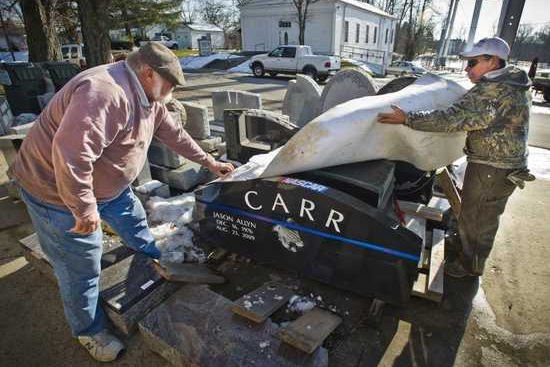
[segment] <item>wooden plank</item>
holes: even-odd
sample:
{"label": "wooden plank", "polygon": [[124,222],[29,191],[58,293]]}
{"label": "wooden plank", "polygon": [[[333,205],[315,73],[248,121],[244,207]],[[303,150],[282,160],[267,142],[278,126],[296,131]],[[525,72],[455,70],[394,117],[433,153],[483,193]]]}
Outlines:
{"label": "wooden plank", "polygon": [[405,213],[411,215],[424,218],[425,219],[437,221],[442,221],[443,217],[443,211],[438,208],[434,208],[418,203],[398,200],[398,204],[400,209]]}
{"label": "wooden plank", "polygon": [[268,282],[251,292],[239,298],[231,308],[233,313],[237,314],[257,323],[263,322],[272,314],[289,300],[293,293],[289,288],[275,282]]}
{"label": "wooden plank", "polygon": [[[414,329],[411,323],[402,320],[398,320],[397,329],[393,334],[393,337],[390,343],[385,350],[383,355],[377,364],[377,367],[392,367],[399,364],[400,357],[403,355],[404,351],[410,351],[414,359],[411,343],[411,333]],[[411,365],[415,365],[412,362]]]}
{"label": "wooden plank", "polygon": [[420,237],[423,241],[421,254],[419,262],[419,268],[428,268],[429,264],[429,246],[431,243],[431,241],[428,242],[429,237],[427,236],[426,227],[426,219],[420,217],[416,217],[405,213],[404,220],[405,224],[404,225],[407,229],[411,231]]}
{"label": "wooden plank", "polygon": [[430,265],[428,285],[428,292],[432,295],[442,297],[444,286],[444,250],[445,232],[441,230],[435,229],[433,232],[433,241],[431,251]]}
{"label": "wooden plank", "polygon": [[413,288],[411,294],[412,295],[425,298],[427,290],[428,279],[427,274],[423,273],[419,273],[417,279],[413,285]]}
{"label": "wooden plank", "polygon": [[321,345],[324,340],[342,321],[340,317],[330,312],[315,307],[293,322],[282,328],[278,334],[278,337],[285,342],[307,353],[311,354]]}
{"label": "wooden plank", "polygon": [[441,210],[443,213],[449,209],[450,208],[450,204],[448,200],[448,199],[442,197],[434,196],[433,196],[428,204],[428,207]]}
{"label": "wooden plank", "polygon": [[445,166],[436,176],[438,181],[439,185],[449,201],[452,211],[458,219],[461,209],[461,198],[453,182],[449,172]]}

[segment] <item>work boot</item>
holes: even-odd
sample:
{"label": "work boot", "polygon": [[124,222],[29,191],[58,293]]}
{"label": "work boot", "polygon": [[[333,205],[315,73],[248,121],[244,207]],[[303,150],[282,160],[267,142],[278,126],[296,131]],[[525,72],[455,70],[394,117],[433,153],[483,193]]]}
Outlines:
{"label": "work boot", "polygon": [[114,361],[125,347],[123,343],[117,337],[105,330],[104,330],[92,336],[78,336],[79,343],[83,345],[94,359],[101,362],[109,362]]}
{"label": "work boot", "polygon": [[477,275],[472,273],[465,269],[464,267],[458,259],[455,260],[451,262],[447,262],[446,261],[444,270],[445,274],[455,278],[474,277],[479,275]]}

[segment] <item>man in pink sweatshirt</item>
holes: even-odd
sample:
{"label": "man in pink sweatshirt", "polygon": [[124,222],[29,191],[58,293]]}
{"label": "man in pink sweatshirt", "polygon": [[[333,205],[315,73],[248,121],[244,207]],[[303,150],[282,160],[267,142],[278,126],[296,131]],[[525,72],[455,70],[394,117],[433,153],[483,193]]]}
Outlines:
{"label": "man in pink sweatshirt", "polygon": [[143,167],[152,138],[157,138],[179,154],[204,166],[217,175],[222,176],[233,170],[233,165],[216,161],[201,149],[179,125],[175,123],[162,102],[175,86],[185,82],[178,58],[167,48],[158,43],[149,43],[129,55],[126,61],[96,67],[80,73],[59,91],[40,115],[25,139],[10,173],[18,184],[43,250],[52,264],[57,277],[66,317],[73,334],[95,359],[102,361],[114,361],[124,347],[121,341],[107,331],[104,314],[98,302],[100,266],[102,243],[101,219],[105,220],[122,238],[127,246],[158,259],[160,253],[148,228],[144,209],[129,187]]}

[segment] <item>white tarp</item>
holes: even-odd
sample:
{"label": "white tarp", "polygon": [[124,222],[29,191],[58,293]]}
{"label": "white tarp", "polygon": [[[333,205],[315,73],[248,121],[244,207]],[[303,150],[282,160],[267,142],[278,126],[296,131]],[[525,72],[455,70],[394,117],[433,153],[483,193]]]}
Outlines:
{"label": "white tarp", "polygon": [[306,125],[282,147],[269,153],[252,157],[248,163],[238,168],[222,181],[240,181],[263,177],[270,177],[356,162],[379,159],[386,159],[406,161],[423,170],[432,170],[449,164],[463,155],[465,133],[435,133],[416,131],[402,125],[379,124],[376,119],[379,112],[391,112],[390,104],[397,104],[406,111],[443,109],[457,101],[467,90],[455,82],[430,74],[419,79],[412,85],[398,92],[376,96],[369,96],[352,100],[332,108]]}

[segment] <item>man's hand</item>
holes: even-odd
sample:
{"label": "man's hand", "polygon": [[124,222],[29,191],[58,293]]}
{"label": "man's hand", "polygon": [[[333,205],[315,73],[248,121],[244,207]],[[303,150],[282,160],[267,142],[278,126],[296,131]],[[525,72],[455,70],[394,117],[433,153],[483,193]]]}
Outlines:
{"label": "man's hand", "polygon": [[77,234],[81,234],[84,235],[92,233],[98,229],[100,225],[101,221],[98,213],[96,212],[91,215],[84,218],[75,218],[75,224],[73,228],[71,228],[69,232]]}
{"label": "man's hand", "polygon": [[207,166],[208,169],[219,177],[224,177],[230,173],[234,170],[234,166],[230,163],[226,163],[222,162],[214,161],[215,162]]}
{"label": "man's hand", "polygon": [[388,113],[380,113],[378,114],[377,119],[379,123],[394,124],[404,124],[406,120],[407,116],[407,113],[397,106],[395,105],[390,105],[394,112]]}

